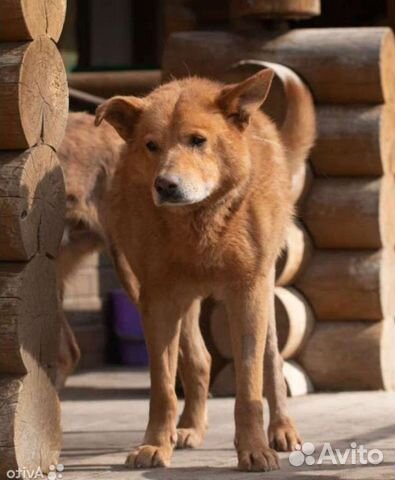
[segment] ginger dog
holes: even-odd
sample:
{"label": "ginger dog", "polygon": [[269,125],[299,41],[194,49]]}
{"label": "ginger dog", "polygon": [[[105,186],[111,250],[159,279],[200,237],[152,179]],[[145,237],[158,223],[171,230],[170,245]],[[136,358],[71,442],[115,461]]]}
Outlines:
{"label": "ginger dog", "polygon": [[[95,221],[90,220],[88,200],[79,213],[72,195],[68,207],[68,222],[70,233],[62,248],[60,260],[75,249],[82,254],[105,241],[124,287],[143,313],[144,330],[150,357],[151,392],[149,421],[143,444],[130,453],[126,461],[131,468],[169,466],[174,447],[193,447],[201,444],[206,428],[206,403],[209,381],[210,359],[199,330],[200,299],[211,295],[224,302],[227,308],[236,370],[235,441],[240,469],[248,471],[265,471],[278,468],[277,454],[269,446],[264,432],[262,400],[263,378],[270,409],[269,443],[278,450],[293,450],[300,439],[286,408],[286,393],[275,328],[274,309],[274,266],[293,214],[292,176],[299,172],[314,138],[314,111],[310,95],[297,78],[291,75],[285,83],[289,102],[287,114],[281,133],[260,110],[269,90],[273,74],[271,70],[265,70],[238,84],[227,86],[197,78],[174,81],[159,88],[145,98],[113,97],[97,109],[96,125],[105,120],[115,128],[123,142],[121,148],[113,137],[106,139],[111,167],[101,184],[99,173],[94,178],[101,185],[88,190]],[[185,394],[185,408],[176,426],[177,401],[174,387],[178,363]],[[65,167],[67,192],[73,191],[73,173]],[[82,237],[77,235],[79,222],[84,224]],[[70,151],[61,158],[63,164],[73,155]],[[62,279],[67,267],[59,268]],[[78,169],[78,157],[71,162]],[[92,166],[84,172],[91,175]],[[96,236],[98,244],[90,244]],[[90,236],[90,225],[95,235]]]}
{"label": "ginger dog", "polygon": [[[273,74],[272,70],[265,70],[238,84],[227,86],[199,78],[190,78],[171,82],[157,89],[146,98],[114,97],[98,107],[96,118],[97,126],[104,120],[111,124],[125,142],[111,188],[110,205],[103,221],[108,243],[125,284],[130,284],[143,316],[144,330],[150,358],[151,392],[149,420],[143,444],[132,451],[126,460],[129,467],[169,466],[174,446],[200,443],[205,429],[208,361],[197,329],[187,325],[196,321],[200,300],[210,294],[225,303],[230,326],[236,375],[235,442],[240,470],[265,471],[278,468],[278,456],[269,446],[264,432],[262,400],[265,348],[269,331],[270,346],[266,358],[265,376],[274,389],[268,396],[272,415],[269,431],[273,444],[293,448],[299,439],[292,423],[275,397],[284,386],[280,372],[274,373],[272,362],[279,368],[280,360],[273,353],[274,305],[274,268],[293,214],[292,175],[305,159],[314,137],[314,116],[310,97],[300,82],[290,77],[287,86],[290,102],[282,133],[260,110],[269,90]],[[186,406],[176,431],[177,401],[174,387],[179,349],[186,393]],[[200,341],[190,337],[193,331]]]}

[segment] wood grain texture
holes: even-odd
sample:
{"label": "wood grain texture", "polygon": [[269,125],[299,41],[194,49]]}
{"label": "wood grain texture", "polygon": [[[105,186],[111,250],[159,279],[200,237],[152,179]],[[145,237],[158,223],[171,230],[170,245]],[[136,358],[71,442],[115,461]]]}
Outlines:
{"label": "wood grain texture", "polygon": [[323,321],[358,321],[362,320],[379,321],[383,318],[392,317],[395,312],[395,255],[393,249],[385,249],[380,251],[360,250],[319,250],[315,251],[308,266],[296,282],[296,288],[303,293],[313,310],[316,319]]}
{"label": "wood grain texture", "polygon": [[63,232],[63,227],[65,208],[65,191],[62,170],[54,152],[51,148],[45,145],[41,145],[24,152],[12,151],[0,152],[0,261],[13,261],[28,260],[39,251],[44,254],[55,257]]}
{"label": "wood grain texture", "polygon": [[44,255],[37,255],[29,262],[0,263],[0,361],[0,475],[9,469],[42,467],[47,472],[49,465],[56,462],[60,451],[61,437],[59,400],[54,386],[59,336],[59,308],[57,296],[55,266],[54,261]]}
{"label": "wood grain texture", "polygon": [[310,160],[315,174],[319,176],[377,176],[389,173],[395,174],[395,110],[392,104],[373,106],[318,106],[316,111],[318,132],[316,143],[311,153]]}
{"label": "wood grain texture", "polygon": [[64,134],[68,112],[68,96],[66,75],[62,59],[53,41],[43,36],[31,42],[0,44],[0,149],[25,149],[40,143],[45,143],[56,149],[60,144]]}
{"label": "wood grain texture", "polygon": [[395,244],[395,185],[394,178],[390,175],[379,178],[319,178],[314,181],[306,201],[301,211],[301,217],[317,248],[326,249],[334,248],[343,249],[375,249],[387,246],[391,249]]}
{"label": "wood grain texture", "polygon": [[243,0],[231,0],[231,8],[232,16],[237,17],[243,17],[274,18],[297,19],[307,18],[319,15],[321,11],[321,4],[320,0]]}
{"label": "wood grain texture", "polygon": [[62,30],[65,18],[67,0],[2,0],[0,3],[0,41],[16,41],[31,40],[43,35],[47,35],[55,41],[58,41]]}
{"label": "wood grain texture", "polygon": [[258,33],[255,37],[225,32],[191,32],[174,34],[168,40],[164,54],[163,67],[164,78],[168,79],[172,75],[179,77],[195,74],[218,79],[234,64],[247,59],[268,61],[283,64],[294,70],[310,87],[316,102],[328,104],[379,104],[393,99],[395,90],[395,44],[393,32],[388,28],[375,28],[345,28],[297,29],[284,33]]}
{"label": "wood grain texture", "polygon": [[395,390],[395,368],[394,364],[395,348],[395,330],[393,317],[376,323],[358,321],[354,322],[327,322],[317,323],[313,334],[298,359],[312,381],[316,389],[323,390],[358,390],[375,389]]}

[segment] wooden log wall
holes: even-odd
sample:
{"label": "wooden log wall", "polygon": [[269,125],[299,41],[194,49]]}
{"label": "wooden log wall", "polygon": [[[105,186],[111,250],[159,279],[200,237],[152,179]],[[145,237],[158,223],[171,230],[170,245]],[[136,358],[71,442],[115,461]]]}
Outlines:
{"label": "wooden log wall", "polygon": [[[222,80],[239,79],[228,76],[235,66],[258,65],[267,62],[277,62],[291,68],[301,76],[312,92],[316,103],[318,137],[311,155],[310,185],[299,205],[300,223],[290,232],[286,253],[278,260],[277,277],[276,308],[280,350],[315,388],[327,390],[368,389],[395,389],[395,376],[393,361],[395,350],[394,316],[395,312],[395,127],[395,39],[389,28],[300,29],[285,31],[266,31],[255,24],[250,30],[176,33],[169,38],[164,52],[163,73],[164,79],[194,74]],[[213,391],[218,394],[233,393],[233,370],[226,330],[226,315],[222,307],[203,308],[202,327],[215,358]],[[238,16],[246,18],[265,18],[266,2],[244,2],[235,0],[234,5],[240,7]],[[296,330],[299,346],[286,350],[287,342],[295,346],[290,337]],[[275,86],[274,103],[282,104],[281,90]],[[279,119],[284,115],[283,105],[277,107],[276,114]],[[259,12],[253,12],[254,6],[264,8]],[[304,391],[311,389],[306,379]],[[290,368],[291,376],[297,371]]]}
{"label": "wooden log wall", "polygon": [[55,260],[62,235],[65,200],[63,174],[55,152],[63,136],[68,110],[67,81],[62,61],[54,42],[59,38],[64,19],[66,0],[4,0],[0,6],[0,478],[11,478],[6,474],[21,469],[49,471],[49,467],[57,463],[61,445],[60,406],[54,385],[59,336],[59,305],[56,285]]}

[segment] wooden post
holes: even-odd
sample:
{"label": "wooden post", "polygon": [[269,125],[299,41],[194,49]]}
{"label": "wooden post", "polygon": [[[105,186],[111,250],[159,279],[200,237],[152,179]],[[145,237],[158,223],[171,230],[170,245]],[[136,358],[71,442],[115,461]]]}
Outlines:
{"label": "wooden post", "polygon": [[59,37],[64,16],[65,0],[6,0],[0,4],[0,41],[33,40],[19,43],[0,43],[0,319],[0,478],[9,478],[19,470],[49,472],[51,466],[57,463],[61,446],[60,405],[54,384],[58,349],[60,308],[57,291],[55,259],[64,228],[65,194],[62,171],[55,152],[63,137],[67,115],[68,103],[66,76],[61,58],[52,39]]}

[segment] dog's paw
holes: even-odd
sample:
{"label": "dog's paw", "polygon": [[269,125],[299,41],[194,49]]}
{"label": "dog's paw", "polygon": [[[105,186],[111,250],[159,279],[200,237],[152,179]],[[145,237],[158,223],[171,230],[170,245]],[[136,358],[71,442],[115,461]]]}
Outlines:
{"label": "dog's paw", "polygon": [[177,428],[177,441],[176,448],[179,449],[192,448],[196,448],[201,445],[203,441],[204,433],[200,432],[197,428]]}
{"label": "dog's paw", "polygon": [[172,447],[162,447],[150,445],[142,445],[135,448],[128,456],[125,463],[127,467],[132,469],[145,468],[166,467],[170,466],[171,457],[172,451]]}
{"label": "dog's paw", "polygon": [[264,471],[265,472],[279,469],[279,459],[277,453],[266,445],[258,445],[254,448],[244,449],[238,450],[238,466],[239,470],[245,471],[252,472]]}
{"label": "dog's paw", "polygon": [[296,427],[291,419],[287,417],[282,419],[276,420],[270,423],[268,431],[269,443],[271,447],[278,451],[294,451],[298,445],[302,445],[302,441],[296,428]]}

